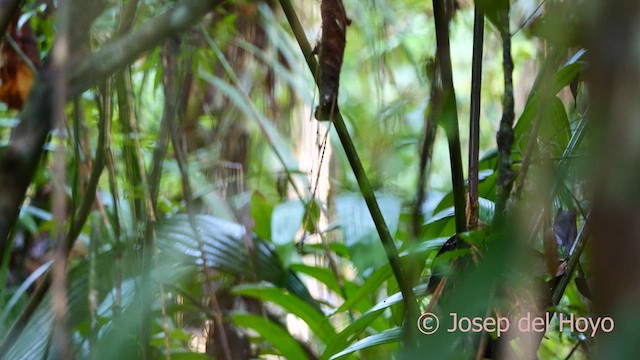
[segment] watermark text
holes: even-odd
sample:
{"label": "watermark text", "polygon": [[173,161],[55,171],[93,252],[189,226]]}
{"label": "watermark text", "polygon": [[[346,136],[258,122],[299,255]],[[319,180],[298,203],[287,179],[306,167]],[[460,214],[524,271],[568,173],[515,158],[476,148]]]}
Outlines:
{"label": "watermark text", "polygon": [[[543,317],[527,313],[519,317],[505,317],[501,316],[491,317],[473,317],[463,316],[452,312],[444,322],[447,326],[445,330],[450,333],[457,332],[465,333],[472,332],[485,332],[494,333],[499,337],[511,329],[523,333],[544,333],[551,329],[551,321],[554,313],[545,313]],[[612,317],[586,317],[569,314],[558,313],[558,331],[564,331],[577,332],[587,336],[593,337],[600,332],[611,333],[616,325]],[[440,319],[435,314],[428,312],[421,315],[418,319],[417,324],[419,331],[427,335],[434,334],[440,328]]]}

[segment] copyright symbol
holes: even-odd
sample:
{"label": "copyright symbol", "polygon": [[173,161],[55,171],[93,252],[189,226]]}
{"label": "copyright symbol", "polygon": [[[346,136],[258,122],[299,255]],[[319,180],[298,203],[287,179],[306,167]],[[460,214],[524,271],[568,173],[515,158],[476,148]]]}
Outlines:
{"label": "copyright symbol", "polygon": [[436,332],[439,326],[439,320],[437,316],[432,313],[428,312],[423,314],[418,318],[417,325],[419,331],[426,335],[430,335]]}

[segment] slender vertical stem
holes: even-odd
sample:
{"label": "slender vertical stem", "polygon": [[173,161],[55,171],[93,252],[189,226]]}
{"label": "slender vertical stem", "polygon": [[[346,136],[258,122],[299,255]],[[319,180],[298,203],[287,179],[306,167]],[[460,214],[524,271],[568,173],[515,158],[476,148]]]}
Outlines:
{"label": "slender vertical stem", "polygon": [[439,75],[437,68],[437,62],[435,59],[426,66],[426,72],[431,84],[429,106],[425,113],[424,136],[420,153],[419,171],[417,184],[415,206],[413,211],[412,228],[414,236],[419,236],[423,221],[422,211],[422,207],[425,197],[425,189],[428,178],[429,170],[428,168],[432,154],[437,128],[437,120],[436,116],[440,110],[442,92]]}
{"label": "slender vertical stem", "polygon": [[469,196],[469,208],[468,225],[470,229],[476,229],[478,224],[478,190],[479,180],[478,175],[479,163],[480,123],[480,104],[481,100],[482,66],[484,26],[484,15],[482,10],[476,4],[474,15],[473,47],[472,64],[471,97],[470,125],[469,156],[468,186]]}
{"label": "slender vertical stem", "polygon": [[453,81],[452,68],[449,38],[449,19],[445,7],[444,1],[440,0],[433,0],[434,17],[436,34],[437,52],[438,61],[442,83],[442,107],[439,117],[447,135],[449,146],[454,201],[456,232],[458,233],[466,231],[465,206],[465,191],[458,122],[456,99]]}
{"label": "slender vertical stem", "polygon": [[53,170],[54,179],[53,184],[54,188],[52,203],[52,211],[55,223],[53,238],[55,239],[54,262],[52,266],[52,310],[54,317],[53,339],[57,346],[58,356],[65,359],[72,359],[71,340],[68,323],[67,260],[69,244],[65,241],[65,221],[68,213],[66,190],[66,144],[65,107],[68,89],[68,82],[69,70],[68,65],[70,53],[70,1],[61,0],[58,5],[57,28],[57,38],[52,51],[52,66],[55,72],[52,99],[47,101],[52,101],[54,126],[58,140],[56,146]]}
{"label": "slender vertical stem", "polygon": [[514,132],[513,128],[514,116],[513,79],[512,80],[513,68],[513,62],[511,54],[511,36],[509,32],[509,10],[505,9],[501,14],[502,29],[501,34],[503,45],[504,92],[502,101],[503,113],[497,135],[498,155],[495,210],[494,223],[495,227],[501,227],[504,223],[506,208],[506,203],[510,195],[515,177],[514,169],[512,169],[511,150],[514,139]]}
{"label": "slender vertical stem", "polygon": [[413,320],[416,319],[419,313],[415,296],[410,280],[407,275],[399,257],[396,246],[383,217],[374,193],[342,117],[340,113],[337,113],[332,120],[359,185],[361,193],[368,207],[390,264],[400,288],[407,311],[407,315],[411,321],[407,322],[413,326]]}

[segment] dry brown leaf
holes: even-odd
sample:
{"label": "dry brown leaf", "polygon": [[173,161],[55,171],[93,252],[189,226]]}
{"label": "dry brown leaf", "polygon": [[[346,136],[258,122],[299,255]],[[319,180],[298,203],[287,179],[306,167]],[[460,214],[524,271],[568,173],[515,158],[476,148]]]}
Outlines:
{"label": "dry brown leaf", "polygon": [[[5,102],[10,109],[20,110],[27,99],[34,80],[35,76],[30,67],[5,38],[0,45],[0,101]],[[17,14],[13,21],[7,29],[7,33],[15,42],[36,69],[39,65],[39,54],[36,37],[28,21],[18,28],[18,20],[21,14]]]}

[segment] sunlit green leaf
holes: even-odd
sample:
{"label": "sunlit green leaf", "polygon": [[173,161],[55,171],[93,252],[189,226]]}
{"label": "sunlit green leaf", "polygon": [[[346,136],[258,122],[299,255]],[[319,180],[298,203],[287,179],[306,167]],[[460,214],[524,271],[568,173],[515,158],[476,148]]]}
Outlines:
{"label": "sunlit green leaf", "polygon": [[335,335],[335,331],[327,318],[321,312],[298,297],[289,293],[282,289],[267,285],[247,285],[239,285],[233,289],[233,293],[244,296],[255,298],[276,304],[287,312],[300,318],[310,327],[313,332],[322,342],[326,343]]}
{"label": "sunlit green leaf", "polygon": [[232,315],[233,322],[239,326],[254,330],[259,333],[261,337],[270,342],[280,353],[285,359],[308,359],[307,355],[296,339],[292,337],[286,329],[274,323],[269,320],[257,315],[238,312],[234,312]]}
{"label": "sunlit green leaf", "polygon": [[385,344],[399,342],[402,338],[402,330],[399,328],[391,328],[383,332],[366,337],[363,339],[358,341],[350,346],[344,350],[332,356],[330,359],[331,360],[342,358],[348,355],[357,351]]}

